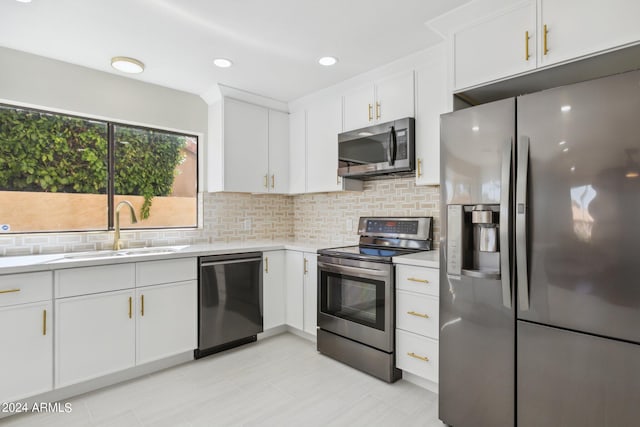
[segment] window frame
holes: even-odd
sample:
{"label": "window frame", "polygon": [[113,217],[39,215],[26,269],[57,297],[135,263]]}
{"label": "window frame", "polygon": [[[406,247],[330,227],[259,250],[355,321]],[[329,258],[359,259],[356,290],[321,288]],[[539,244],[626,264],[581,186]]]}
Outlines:
{"label": "window frame", "polygon": [[200,228],[199,208],[200,180],[200,143],[203,135],[193,132],[170,129],[88,115],[83,115],[76,113],[18,103],[11,103],[0,99],[0,107],[27,110],[39,113],[49,114],[84,120],[104,123],[107,127],[107,155],[106,159],[108,172],[106,196],[107,200],[107,228],[79,230],[47,230],[7,232],[0,232],[0,236],[4,235],[37,234],[110,232],[115,230],[115,143],[115,127],[119,126],[133,128],[148,131],[154,131],[186,137],[195,138],[198,149],[196,153],[196,168],[195,172],[196,186],[195,202],[196,206],[195,224],[191,226],[185,226],[137,227],[121,227],[121,231],[137,231],[146,230],[151,231],[184,229],[191,230]]}

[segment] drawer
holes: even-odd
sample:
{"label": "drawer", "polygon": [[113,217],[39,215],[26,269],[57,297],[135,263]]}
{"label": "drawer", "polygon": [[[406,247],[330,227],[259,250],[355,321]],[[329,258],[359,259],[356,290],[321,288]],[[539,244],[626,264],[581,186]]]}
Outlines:
{"label": "drawer", "polygon": [[396,327],[400,329],[429,337],[435,339],[439,339],[439,301],[437,297],[411,293],[404,291],[396,291]]}
{"label": "drawer", "polygon": [[55,294],[56,298],[62,298],[132,288],[135,286],[135,263],[125,263],[122,264],[64,269],[55,271]]}
{"label": "drawer", "polygon": [[396,330],[396,364],[398,368],[434,382],[438,382],[438,341],[408,332],[399,330]]}
{"label": "drawer", "polygon": [[53,290],[52,283],[52,273],[48,271],[46,272],[41,272],[17,274],[5,275],[0,276],[0,307],[48,300],[52,299]]}
{"label": "drawer", "polygon": [[136,283],[138,287],[159,284],[193,280],[197,280],[197,258],[181,258],[175,259],[142,262],[136,263]]}
{"label": "drawer", "polygon": [[397,265],[396,268],[396,288],[409,291],[436,296],[439,296],[439,269],[401,265]]}

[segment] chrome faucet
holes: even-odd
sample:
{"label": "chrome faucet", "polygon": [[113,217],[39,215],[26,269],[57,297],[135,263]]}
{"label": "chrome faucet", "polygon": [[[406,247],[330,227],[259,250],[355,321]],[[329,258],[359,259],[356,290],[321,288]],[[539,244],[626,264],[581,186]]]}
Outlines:
{"label": "chrome faucet", "polygon": [[129,201],[123,200],[116,205],[115,212],[115,229],[113,249],[116,250],[120,250],[122,247],[122,243],[120,239],[120,210],[122,206],[126,205],[130,208],[131,218],[131,223],[133,224],[137,223],[137,219],[133,205]]}

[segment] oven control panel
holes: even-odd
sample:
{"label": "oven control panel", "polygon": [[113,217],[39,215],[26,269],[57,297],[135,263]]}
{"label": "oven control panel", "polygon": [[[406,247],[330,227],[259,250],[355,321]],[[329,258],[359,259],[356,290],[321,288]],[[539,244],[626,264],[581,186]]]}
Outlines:
{"label": "oven control panel", "polygon": [[432,217],[361,217],[359,222],[358,233],[363,236],[398,238],[421,240],[430,240],[432,237]]}
{"label": "oven control panel", "polygon": [[418,230],[418,220],[412,220],[399,221],[389,220],[368,220],[366,227],[366,231],[369,233],[383,233],[406,234],[416,234]]}

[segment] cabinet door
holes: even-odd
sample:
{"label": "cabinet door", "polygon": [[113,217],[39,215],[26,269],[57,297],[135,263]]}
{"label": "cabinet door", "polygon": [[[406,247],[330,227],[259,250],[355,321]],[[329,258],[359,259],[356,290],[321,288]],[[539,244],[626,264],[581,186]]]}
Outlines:
{"label": "cabinet door", "polygon": [[33,304],[13,306],[0,309],[0,335],[2,342],[2,349],[0,353],[0,368],[2,372],[2,379],[0,383],[0,402],[9,402],[52,390],[53,358],[52,335],[52,303],[46,302]]}
{"label": "cabinet door", "polygon": [[263,318],[264,330],[266,330],[285,324],[285,251],[272,251],[263,253],[263,307],[264,311]]}
{"label": "cabinet door", "polygon": [[341,128],[341,111],[339,98],[327,98],[316,102],[309,106],[307,113],[307,192],[338,191],[342,189],[342,183],[337,174],[338,162],[338,153],[337,136]]}
{"label": "cabinet door", "polygon": [[[455,64],[454,85],[455,89],[470,87],[527,71],[536,68],[536,22],[535,1],[527,1],[508,9],[489,19],[463,29],[454,34],[454,58]],[[527,30],[529,37],[527,41],[526,37]],[[527,42],[529,55],[527,58]]]}
{"label": "cabinet door", "polygon": [[289,193],[296,194],[305,193],[307,184],[306,171],[306,137],[306,110],[299,110],[301,111],[292,112],[289,116]]}
{"label": "cabinet door", "polygon": [[374,90],[373,85],[367,85],[347,92],[343,97],[343,106],[344,130],[347,131],[362,128],[370,125],[374,123],[375,114],[374,95]]}
{"label": "cabinet door", "polygon": [[303,297],[304,301],[304,331],[314,336],[317,336],[317,254],[304,252],[303,254],[304,282],[304,293]]}
{"label": "cabinet door", "polygon": [[288,193],[289,189],[289,114],[282,112],[273,110],[269,110],[269,127],[268,131],[269,139],[269,184],[269,192],[283,194]]}
{"label": "cabinet door", "polygon": [[380,123],[387,122],[408,117],[414,117],[414,76],[413,71],[409,72],[405,72],[387,77],[376,82],[375,88],[376,94],[376,102],[374,106],[374,117],[376,122]]}
{"label": "cabinet door", "polygon": [[263,107],[228,98],[224,98],[223,126],[224,150],[224,191],[249,192],[268,192],[268,109]]}
{"label": "cabinet door", "polygon": [[304,301],[303,288],[304,290],[303,277],[303,253],[295,251],[286,251],[286,305],[285,309],[286,317],[286,324],[299,330],[303,330],[303,314],[304,310],[303,305]]}
{"label": "cabinet door", "polygon": [[416,90],[416,119],[415,123],[416,141],[416,185],[438,185],[440,181],[440,125],[439,116],[447,111],[447,86],[446,65],[444,51],[441,49],[434,53],[433,60],[416,70],[415,74]]}
{"label": "cabinet door", "polygon": [[[626,44],[636,42],[640,39],[640,26],[637,21],[640,14],[640,2],[624,0],[594,1],[564,0],[542,0],[540,12],[539,45],[539,56],[541,65],[546,65],[590,54]],[[547,25],[547,53],[544,52],[544,25]]]}
{"label": "cabinet door", "polygon": [[56,388],[66,386],[105,375],[132,367],[135,363],[135,301],[133,289],[93,295],[60,299],[55,301],[55,354],[56,358],[55,381]]}
{"label": "cabinet door", "polygon": [[192,350],[197,347],[197,280],[138,288],[136,292],[137,309],[136,334],[136,364],[142,364]]}

